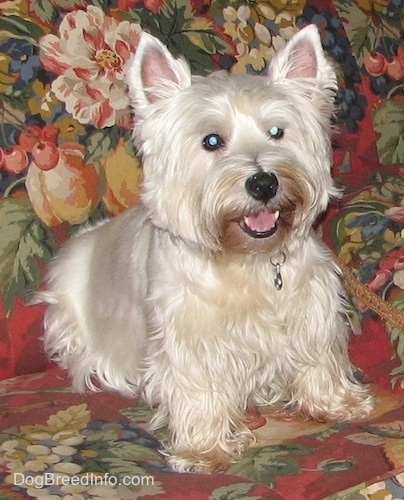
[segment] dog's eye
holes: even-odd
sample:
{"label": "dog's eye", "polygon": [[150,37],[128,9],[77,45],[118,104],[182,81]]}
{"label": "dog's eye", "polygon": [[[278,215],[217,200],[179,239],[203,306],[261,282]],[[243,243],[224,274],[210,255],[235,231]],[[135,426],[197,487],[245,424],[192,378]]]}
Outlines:
{"label": "dog's eye", "polygon": [[224,145],[224,141],[222,137],[215,133],[214,133],[207,135],[203,140],[203,147],[208,151],[212,151],[216,150],[220,148]]}
{"label": "dog's eye", "polygon": [[284,130],[283,129],[276,126],[272,126],[268,131],[268,136],[273,139],[280,139],[282,138],[284,134]]}

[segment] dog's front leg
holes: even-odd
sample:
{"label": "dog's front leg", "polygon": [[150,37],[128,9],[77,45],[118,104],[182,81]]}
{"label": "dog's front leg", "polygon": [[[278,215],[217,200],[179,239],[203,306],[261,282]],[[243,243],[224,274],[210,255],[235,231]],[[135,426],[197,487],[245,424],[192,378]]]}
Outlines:
{"label": "dog's front leg", "polygon": [[217,352],[201,349],[197,354],[189,349],[183,344],[175,347],[176,353],[160,352],[159,359],[154,358],[152,365],[149,365],[149,376],[144,396],[152,404],[157,404],[158,408],[150,426],[154,429],[166,425],[170,434],[170,442],[167,446],[168,462],[176,471],[212,472],[226,469],[231,462],[238,460],[245,449],[254,439],[250,430],[246,427],[245,404],[246,399],[236,380],[238,376],[232,373],[232,367],[227,365],[225,355],[222,360]]}
{"label": "dog's front leg", "polygon": [[301,326],[298,335],[299,340],[294,356],[296,370],[291,378],[290,388],[290,406],[299,413],[320,421],[346,421],[364,418],[369,414],[373,407],[373,400],[369,393],[367,388],[355,380],[354,371],[349,359],[347,326],[344,320],[338,312],[330,316],[330,310],[325,310],[323,319],[318,313],[315,320],[307,318]]}
{"label": "dog's front leg", "polygon": [[244,412],[230,406],[235,402],[230,402],[227,397],[217,392],[206,393],[196,389],[192,394],[179,392],[172,400],[169,418],[169,429],[172,435],[172,447],[168,461],[175,471],[190,471],[206,473],[225,470],[231,462],[239,460],[242,454],[253,440],[252,433],[246,427],[244,421]]}
{"label": "dog's front leg", "polygon": [[292,386],[291,406],[300,414],[307,416],[319,421],[345,421],[361,419],[367,416],[373,408],[372,399],[366,388],[355,381],[351,371],[347,366],[335,366],[339,361],[339,356],[330,351],[321,355],[316,365],[301,365],[296,373]]}

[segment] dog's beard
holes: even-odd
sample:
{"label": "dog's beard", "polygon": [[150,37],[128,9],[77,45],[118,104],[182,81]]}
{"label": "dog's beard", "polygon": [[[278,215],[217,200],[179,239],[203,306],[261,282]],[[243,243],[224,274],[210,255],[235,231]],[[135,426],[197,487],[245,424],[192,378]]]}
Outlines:
{"label": "dog's beard", "polygon": [[[306,238],[314,221],[321,209],[321,200],[319,200],[314,179],[304,176],[301,168],[283,164],[273,167],[279,183],[278,193],[266,203],[257,202],[245,194],[241,195],[242,187],[238,189],[231,188],[228,192],[224,190],[214,196],[218,204],[215,209],[203,203],[201,212],[206,214],[206,219],[211,231],[212,237],[216,240],[218,251],[225,253],[270,253],[295,247]],[[212,211],[217,215],[216,219],[212,217]],[[211,228],[216,228],[213,234]],[[231,182],[226,184],[231,187]]]}

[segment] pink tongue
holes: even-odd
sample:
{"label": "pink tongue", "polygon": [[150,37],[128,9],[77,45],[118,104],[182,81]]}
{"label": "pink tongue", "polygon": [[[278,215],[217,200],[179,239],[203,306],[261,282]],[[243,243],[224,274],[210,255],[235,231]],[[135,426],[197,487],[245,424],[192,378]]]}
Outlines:
{"label": "pink tongue", "polygon": [[278,213],[273,213],[267,210],[262,210],[256,214],[252,214],[245,218],[245,221],[251,230],[258,232],[265,232],[271,230],[275,225],[278,217]]}

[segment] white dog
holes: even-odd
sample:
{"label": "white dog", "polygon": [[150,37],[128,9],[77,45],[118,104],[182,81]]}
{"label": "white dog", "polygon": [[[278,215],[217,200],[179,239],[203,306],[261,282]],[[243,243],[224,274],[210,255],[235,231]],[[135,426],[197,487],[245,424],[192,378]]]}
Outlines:
{"label": "white dog", "polygon": [[253,438],[246,424],[245,410],[254,405],[280,403],[295,412],[318,420],[341,421],[365,417],[372,410],[372,400],[365,388],[355,381],[347,351],[348,333],[342,289],[332,255],[313,233],[312,224],[337,192],[330,175],[330,124],[336,87],[336,74],[322,52],[317,29],[311,25],[295,35],[272,61],[267,76],[230,75],[221,71],[206,77],[192,77],[187,62],[173,58],[160,42],[148,34],[143,34],[127,79],[135,116],[134,142],[143,159],[144,175],[143,204],[72,239],[61,251],[50,268],[47,291],[40,296],[47,304],[44,345],[51,358],[69,370],[75,389],[80,391],[102,387],[130,395],[138,393],[156,409],[151,428],[167,425],[171,437],[169,461],[176,471],[219,471],[238,458]]}

